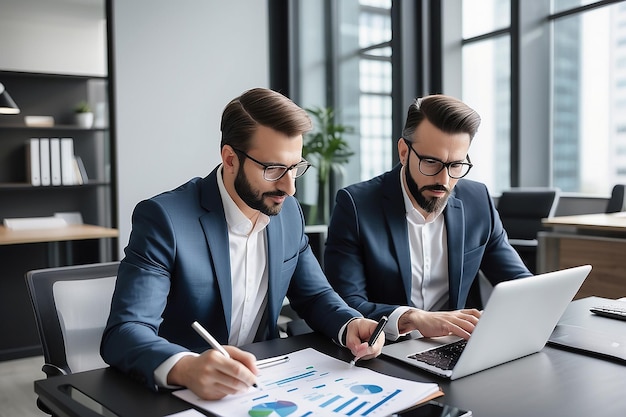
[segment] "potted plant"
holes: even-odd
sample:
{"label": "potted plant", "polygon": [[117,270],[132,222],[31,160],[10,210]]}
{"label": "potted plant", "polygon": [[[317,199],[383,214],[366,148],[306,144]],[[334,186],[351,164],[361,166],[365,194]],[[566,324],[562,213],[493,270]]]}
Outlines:
{"label": "potted plant", "polygon": [[85,101],[82,101],[76,105],[74,109],[75,115],[76,124],[83,128],[91,128],[93,124],[94,115],[89,104]]}
{"label": "potted plant", "polygon": [[307,159],[317,170],[318,195],[317,204],[310,209],[309,218],[312,223],[323,224],[328,224],[330,215],[330,198],[329,179],[333,169],[340,169],[341,165],[345,164],[354,153],[350,149],[349,145],[343,137],[343,133],[348,133],[353,131],[352,127],[335,123],[335,114],[333,109],[329,107],[316,107],[305,109],[313,118],[315,129],[304,137],[303,158]]}

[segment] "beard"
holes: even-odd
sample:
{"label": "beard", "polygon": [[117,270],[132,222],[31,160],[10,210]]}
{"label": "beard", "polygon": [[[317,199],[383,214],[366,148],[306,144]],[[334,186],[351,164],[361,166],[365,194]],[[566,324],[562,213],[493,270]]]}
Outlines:
{"label": "beard", "polygon": [[[437,184],[427,185],[420,188],[418,184],[414,180],[411,175],[408,160],[405,166],[405,179],[410,193],[421,208],[429,214],[438,211],[446,205],[450,192],[445,186]],[[445,196],[440,198],[438,197],[428,198],[424,196],[423,192],[427,190],[440,191],[445,191]]]}
{"label": "beard", "polygon": [[281,211],[282,203],[274,203],[270,206],[265,203],[265,197],[272,196],[277,196],[279,197],[287,195],[285,192],[278,190],[270,192],[261,193],[258,191],[253,189],[247,178],[243,173],[243,169],[240,168],[234,182],[234,186],[236,191],[242,200],[251,208],[269,216],[275,216]]}

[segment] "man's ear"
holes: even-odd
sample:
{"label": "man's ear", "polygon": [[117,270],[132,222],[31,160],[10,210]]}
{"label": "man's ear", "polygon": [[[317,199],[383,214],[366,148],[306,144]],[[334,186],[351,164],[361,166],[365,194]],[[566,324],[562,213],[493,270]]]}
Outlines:
{"label": "man's ear", "polygon": [[397,143],[398,153],[399,159],[402,165],[405,165],[407,160],[407,154],[409,150],[408,146],[404,140],[403,138],[400,138]]}
{"label": "man's ear", "polygon": [[236,154],[233,148],[229,145],[224,145],[221,150],[221,156],[223,165],[223,169],[224,169],[231,173],[234,173],[236,168],[235,164],[238,164],[238,159]]}

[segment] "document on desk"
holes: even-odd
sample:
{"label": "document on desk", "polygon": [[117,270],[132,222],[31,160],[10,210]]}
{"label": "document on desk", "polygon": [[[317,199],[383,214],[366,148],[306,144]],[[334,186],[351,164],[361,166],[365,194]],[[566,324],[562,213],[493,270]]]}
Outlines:
{"label": "document on desk", "polygon": [[352,367],[347,363],[319,352],[311,348],[309,348],[288,354],[289,361],[260,371],[257,381],[260,388],[252,388],[246,393],[227,396],[220,400],[210,401],[202,400],[188,390],[175,391],[174,395],[198,407],[224,417],[250,416],[255,417],[271,417],[337,416],[341,415],[374,417],[390,415],[413,406],[421,402],[443,395],[437,384],[416,382],[389,376],[361,367]]}

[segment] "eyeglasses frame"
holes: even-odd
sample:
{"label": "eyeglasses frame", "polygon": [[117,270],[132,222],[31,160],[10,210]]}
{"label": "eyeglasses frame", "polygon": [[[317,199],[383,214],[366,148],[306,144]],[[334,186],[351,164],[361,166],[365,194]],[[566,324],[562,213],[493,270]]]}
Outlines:
{"label": "eyeglasses frame", "polygon": [[[241,154],[247,158],[251,160],[257,164],[263,167],[263,177],[266,181],[270,182],[274,182],[278,181],[284,177],[288,172],[300,166],[304,163],[306,164],[306,169],[299,175],[294,175],[293,178],[295,179],[301,177],[312,166],[309,162],[304,159],[297,163],[290,166],[279,164],[270,164],[259,161],[251,156],[245,152],[241,150],[231,146],[232,149],[237,153]],[[268,179],[266,175],[267,170],[271,168],[281,168],[285,170],[278,178],[274,179]]]}
{"label": "eyeglasses frame", "polygon": [[[423,175],[428,176],[436,176],[445,168],[449,177],[455,179],[460,179],[466,176],[470,171],[473,166],[469,154],[466,155],[467,162],[460,162],[456,161],[450,162],[444,162],[436,158],[428,157],[424,157],[418,153],[413,147],[411,141],[404,137],[402,138],[405,142],[409,148],[419,159],[418,169]],[[429,160],[437,162],[441,164],[442,166],[440,170],[433,174],[428,174],[424,173],[421,169],[421,162],[424,160]],[[455,164],[459,164],[463,165],[468,166],[467,172],[466,172],[461,176],[455,176],[451,175],[450,170],[450,166]]]}

